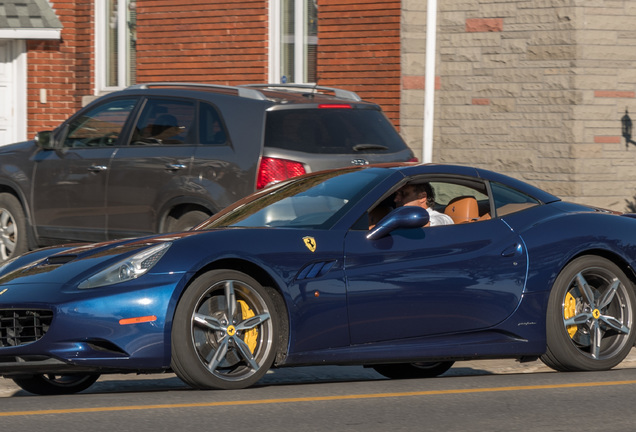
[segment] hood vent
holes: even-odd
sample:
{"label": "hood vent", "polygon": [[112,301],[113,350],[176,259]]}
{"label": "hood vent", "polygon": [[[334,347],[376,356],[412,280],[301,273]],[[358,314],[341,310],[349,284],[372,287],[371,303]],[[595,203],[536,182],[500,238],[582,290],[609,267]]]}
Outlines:
{"label": "hood vent", "polygon": [[62,265],[72,261],[76,259],[78,255],[55,255],[48,258],[39,265],[45,266],[52,265],[50,266],[57,265]]}

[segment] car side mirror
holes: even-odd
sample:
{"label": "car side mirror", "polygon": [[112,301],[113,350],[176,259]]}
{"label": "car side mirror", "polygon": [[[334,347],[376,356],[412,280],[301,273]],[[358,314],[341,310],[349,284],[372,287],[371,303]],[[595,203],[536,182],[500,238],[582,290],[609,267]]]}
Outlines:
{"label": "car side mirror", "polygon": [[38,146],[44,149],[52,149],[53,147],[52,136],[52,131],[41,131],[36,134],[35,140]]}
{"label": "car side mirror", "polygon": [[392,211],[384,218],[367,234],[367,238],[371,240],[379,239],[386,236],[393,231],[397,229],[421,228],[427,225],[431,219],[427,210],[417,206],[403,206]]}

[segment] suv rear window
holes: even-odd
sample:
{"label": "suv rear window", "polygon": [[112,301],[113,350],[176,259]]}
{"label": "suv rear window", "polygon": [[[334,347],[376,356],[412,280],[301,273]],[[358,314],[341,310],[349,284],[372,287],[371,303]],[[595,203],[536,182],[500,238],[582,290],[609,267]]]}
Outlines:
{"label": "suv rear window", "polygon": [[335,108],[315,109],[276,110],[267,112],[265,139],[265,147],[273,147],[281,149],[312,153],[335,154],[370,153],[395,153],[403,150],[407,147],[397,132],[381,111],[368,109]]}

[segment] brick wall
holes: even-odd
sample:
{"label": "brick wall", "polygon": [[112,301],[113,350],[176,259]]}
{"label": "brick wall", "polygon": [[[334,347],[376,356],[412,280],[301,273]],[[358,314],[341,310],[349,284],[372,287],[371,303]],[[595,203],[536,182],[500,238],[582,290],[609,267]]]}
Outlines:
{"label": "brick wall", "polygon": [[380,104],[389,118],[399,128],[400,114],[400,0],[318,0],[318,49],[317,68],[318,84],[327,86],[340,87],[355,91],[363,98]]}
{"label": "brick wall", "polygon": [[[93,86],[93,50],[94,42],[92,37],[93,19],[93,3],[76,0],[60,0],[51,2],[63,26],[61,40],[27,40],[27,137],[32,138],[37,131],[50,130],[57,126],[81,106],[81,96],[91,93]],[[42,104],[41,92],[46,91],[46,102]]]}
{"label": "brick wall", "polygon": [[203,82],[232,85],[254,82],[266,82],[268,74],[267,40],[268,36],[268,5],[267,0],[243,1],[211,0],[192,0],[184,3],[171,0],[147,0],[137,3],[137,82],[178,81]]}
{"label": "brick wall", "polygon": [[[449,0],[438,4],[438,30],[437,69],[439,89],[436,94],[433,161],[480,166],[509,174],[539,186],[566,199],[622,210],[636,189],[636,147],[627,148],[621,138],[620,119],[627,109],[636,113],[634,94],[636,87],[636,33],[629,25],[636,17],[636,4],[629,0],[579,2],[534,0],[514,0],[506,2]],[[404,0],[403,5],[403,42],[402,133],[416,153],[421,149],[424,88],[408,85],[424,75],[426,4],[418,0]]]}

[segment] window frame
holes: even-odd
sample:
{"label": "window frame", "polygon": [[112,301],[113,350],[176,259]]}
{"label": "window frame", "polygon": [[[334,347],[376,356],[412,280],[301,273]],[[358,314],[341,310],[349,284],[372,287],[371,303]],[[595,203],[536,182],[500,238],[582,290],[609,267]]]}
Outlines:
{"label": "window frame", "polygon": [[283,2],[286,0],[271,0],[269,3],[269,69],[269,83],[282,83],[315,84],[312,82],[308,81],[308,45],[318,45],[318,36],[312,36],[308,35],[309,22],[309,14],[307,6],[307,0],[289,0],[294,2],[294,34],[292,35],[294,43],[294,80],[283,80],[283,71],[282,64],[283,56],[281,47],[284,39],[288,36],[284,34],[282,15],[283,13]]}
{"label": "window frame", "polygon": [[[108,66],[108,54],[107,45],[108,33],[107,24],[109,19],[106,8],[108,0],[95,0],[95,84],[95,94],[119,90],[136,83],[136,79],[131,78],[131,71],[137,66],[130,61],[129,38],[133,39],[134,35],[128,27],[128,12],[132,5],[136,4],[136,0],[110,0],[117,3],[117,46],[126,48],[117,50],[117,85],[107,85],[107,75],[106,70]],[[125,7],[119,7],[122,3]]]}

